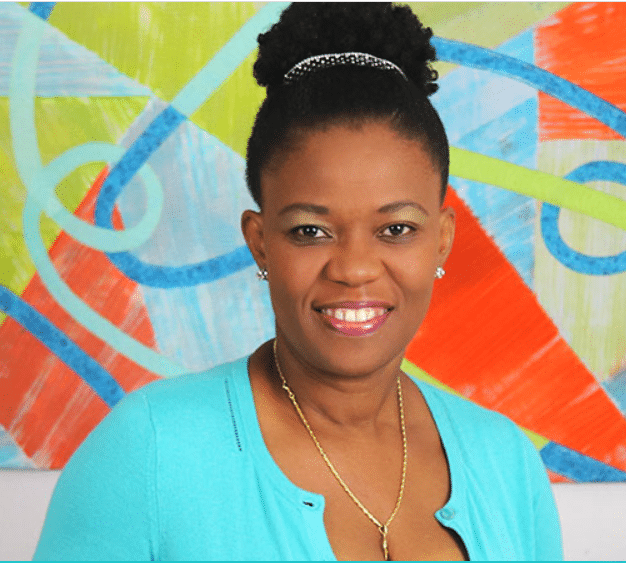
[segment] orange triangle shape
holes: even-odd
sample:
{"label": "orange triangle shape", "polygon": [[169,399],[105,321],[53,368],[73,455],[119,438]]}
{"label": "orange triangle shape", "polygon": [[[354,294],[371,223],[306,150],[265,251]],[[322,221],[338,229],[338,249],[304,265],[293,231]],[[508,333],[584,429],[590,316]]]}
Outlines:
{"label": "orange triangle shape", "polygon": [[626,470],[626,420],[579,358],[565,341],[532,292],[492,239],[486,233],[468,207],[450,188],[445,205],[451,205],[457,212],[457,231],[452,252],[446,264],[447,275],[437,283],[427,318],[407,349],[405,357],[434,377],[479,404],[502,413],[517,423],[553,441],[620,469]]}

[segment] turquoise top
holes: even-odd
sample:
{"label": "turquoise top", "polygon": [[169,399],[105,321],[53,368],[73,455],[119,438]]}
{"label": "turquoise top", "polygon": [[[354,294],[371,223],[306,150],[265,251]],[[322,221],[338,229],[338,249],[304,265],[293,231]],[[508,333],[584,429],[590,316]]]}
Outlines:
{"label": "turquoise top", "polygon": [[[267,450],[259,427],[245,358],[203,373],[155,382],[125,397],[87,438],[68,463],[57,484],[35,556],[36,559],[72,560],[335,560],[323,523],[324,497],[298,488],[284,475]],[[548,479],[537,452],[522,432],[509,419],[418,381],[440,433],[449,462],[451,477],[451,497],[435,516],[441,524],[458,532],[472,560],[553,560],[562,558],[559,522]]]}

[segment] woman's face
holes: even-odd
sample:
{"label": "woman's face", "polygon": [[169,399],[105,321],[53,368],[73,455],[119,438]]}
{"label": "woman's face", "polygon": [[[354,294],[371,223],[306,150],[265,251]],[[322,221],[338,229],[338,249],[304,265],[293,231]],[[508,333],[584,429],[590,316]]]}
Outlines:
{"label": "woman's face", "polygon": [[432,158],[419,142],[403,138],[383,123],[369,122],[357,127],[335,125],[325,130],[312,132],[277,164],[262,172],[263,209],[261,213],[247,211],[242,218],[244,234],[258,265],[267,269],[270,292],[275,313],[277,333],[290,351],[304,363],[324,371],[351,376],[366,375],[398,359],[424,319],[430,301],[436,268],[444,263],[453,240],[454,216],[452,209],[440,209],[441,174],[433,167]]}

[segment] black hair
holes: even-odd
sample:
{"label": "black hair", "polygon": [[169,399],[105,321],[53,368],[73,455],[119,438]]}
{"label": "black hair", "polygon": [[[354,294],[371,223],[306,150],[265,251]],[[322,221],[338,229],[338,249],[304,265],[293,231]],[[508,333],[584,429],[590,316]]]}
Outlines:
{"label": "black hair", "polygon": [[[253,73],[259,85],[266,87],[267,95],[258,112],[248,144],[246,173],[249,190],[256,203],[262,208],[261,173],[296,146],[310,132],[338,124],[358,126],[369,120],[386,122],[403,137],[421,142],[430,153],[434,164],[441,174],[441,202],[445,196],[449,171],[449,146],[443,125],[428,97],[437,90],[437,74],[429,64],[435,60],[435,49],[430,43],[432,30],[424,27],[408,6],[397,6],[390,3],[313,3],[295,2],[282,12],[280,19],[270,30],[258,36],[259,50]],[[293,81],[285,82],[284,75],[296,64],[313,55],[346,52],[367,53],[394,63],[405,73],[366,66],[343,65],[309,71]]]}

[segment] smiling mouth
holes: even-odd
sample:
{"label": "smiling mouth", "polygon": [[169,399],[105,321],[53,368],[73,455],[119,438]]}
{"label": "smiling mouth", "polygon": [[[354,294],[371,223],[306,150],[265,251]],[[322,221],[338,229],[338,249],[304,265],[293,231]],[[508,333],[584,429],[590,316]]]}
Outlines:
{"label": "smiling mouth", "polygon": [[384,322],[392,311],[392,307],[365,307],[353,308],[340,307],[336,308],[328,308],[316,309],[322,316],[326,323],[331,325],[333,329],[345,335],[352,336],[365,336],[374,333]]}

